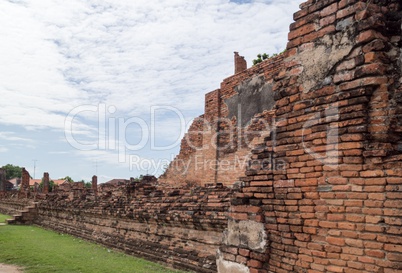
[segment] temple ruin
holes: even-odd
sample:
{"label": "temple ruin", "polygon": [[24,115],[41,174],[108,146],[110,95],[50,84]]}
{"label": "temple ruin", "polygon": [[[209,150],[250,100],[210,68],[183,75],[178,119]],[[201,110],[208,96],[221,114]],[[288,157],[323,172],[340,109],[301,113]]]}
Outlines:
{"label": "temple ruin", "polygon": [[11,223],[34,224],[116,248],[133,255],[163,262],[171,266],[196,272],[243,273],[333,272],[356,273],[382,272],[389,273],[402,272],[402,39],[402,4],[396,0],[309,0],[301,4],[290,27],[286,52],[247,69],[244,58],[235,52],[235,74],[223,80],[220,88],[205,95],[205,113],[194,121],[182,142],[180,152],[159,181],[128,182],[120,186],[102,186],[94,176],[91,189],[78,183],[61,186],[52,192],[33,192],[23,184],[29,174],[24,170],[20,192],[6,192],[0,181],[0,212],[18,215]]}

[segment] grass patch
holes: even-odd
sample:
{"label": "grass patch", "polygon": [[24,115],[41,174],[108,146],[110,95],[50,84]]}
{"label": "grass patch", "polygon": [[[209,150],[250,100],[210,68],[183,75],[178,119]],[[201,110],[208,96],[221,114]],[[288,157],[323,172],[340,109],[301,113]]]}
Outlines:
{"label": "grass patch", "polygon": [[12,219],[12,217],[7,215],[0,214],[0,223],[5,223],[7,219]]}
{"label": "grass patch", "polygon": [[[22,226],[6,225],[0,227],[0,263],[12,264],[24,267],[25,272],[30,273],[46,273],[51,272],[66,273],[79,272],[86,273],[111,272],[162,273],[184,272],[169,269],[157,264],[121,253],[113,251],[102,246],[95,244],[67,235],[58,233],[33,226]],[[0,215],[0,222],[11,217],[4,215]]]}

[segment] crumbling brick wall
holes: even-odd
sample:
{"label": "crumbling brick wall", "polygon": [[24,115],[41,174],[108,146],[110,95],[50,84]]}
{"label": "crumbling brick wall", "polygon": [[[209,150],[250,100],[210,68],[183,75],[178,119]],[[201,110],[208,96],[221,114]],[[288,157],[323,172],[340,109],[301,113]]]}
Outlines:
{"label": "crumbling brick wall", "polygon": [[173,267],[199,272],[211,273],[216,271],[216,251],[220,246],[223,232],[227,224],[227,215],[233,190],[219,185],[211,185],[207,187],[190,187],[176,188],[169,186],[159,186],[154,183],[131,183],[119,186],[109,185],[101,185],[96,190],[83,187],[83,183],[63,184],[52,193],[32,193],[29,199],[23,199],[14,193],[9,192],[6,198],[0,198],[0,211],[4,213],[13,213],[26,210],[27,205],[37,204],[29,212],[15,218],[17,223],[31,223],[60,232],[69,234],[102,244],[148,260],[163,262]]}
{"label": "crumbling brick wall", "polygon": [[33,200],[29,199],[20,199],[16,193],[13,193],[11,196],[10,193],[3,193],[0,197],[0,212],[4,214],[12,216],[17,214],[25,209],[25,207],[29,206],[33,204]]}
{"label": "crumbling brick wall", "polygon": [[[230,187],[241,175],[242,177],[246,168],[251,149],[255,140],[261,137],[261,131],[265,131],[271,126],[272,116],[271,110],[274,103],[272,88],[272,82],[283,66],[283,56],[279,55],[244,71],[245,64],[235,52],[235,60],[239,68],[236,74],[225,79],[221,84],[221,88],[205,94],[205,113],[194,121],[187,135],[183,138],[179,155],[174,159],[164,174],[160,177],[161,181],[168,183],[179,183],[184,184],[191,182],[200,185],[211,183],[222,183]],[[188,147],[194,147],[193,143],[197,143],[197,150]]]}
{"label": "crumbling brick wall", "polygon": [[[290,26],[289,41],[284,61],[284,67],[274,80],[275,106],[275,125],[268,136],[253,151],[242,189],[232,201],[231,212],[223,246],[220,250],[218,265],[219,272],[279,272],[400,272],[402,268],[402,190],[402,152],[400,148],[401,95],[401,3],[397,1],[310,0],[301,5],[301,10],[294,15],[295,22]],[[250,225],[254,227],[250,235]]]}
{"label": "crumbling brick wall", "polygon": [[169,165],[164,174],[159,177],[159,181],[163,183],[169,183],[169,181],[179,181],[183,184],[188,185],[200,185],[201,183],[200,178],[197,171],[198,166],[197,163],[202,154],[205,121],[204,123],[204,115],[202,115],[194,120],[189,129],[181,141],[180,152],[175,158]]}
{"label": "crumbling brick wall", "polygon": [[[164,179],[170,183],[194,181],[201,184],[216,181],[232,184],[241,174],[240,190],[232,192],[226,188],[180,188],[146,185],[135,188],[100,189],[97,197],[82,187],[38,196],[38,224],[126,250],[131,253],[201,272],[259,273],[320,272],[366,273],[371,272],[393,273],[402,271],[402,142],[402,104],[401,3],[395,0],[368,1],[348,0],[310,0],[300,5],[301,10],[294,14],[295,21],[290,27],[289,42],[285,53],[226,79],[219,89],[207,94],[204,119],[194,121],[189,134],[201,149],[196,149],[182,141],[182,151],[177,159],[194,159],[196,155],[212,164],[210,168],[178,175],[169,168]],[[224,170],[221,163],[226,159],[232,165],[236,155],[240,157],[248,153],[247,165],[232,172]],[[254,90],[265,107],[255,104],[256,113],[247,111],[256,98],[248,95]],[[1,199],[0,210],[18,206],[18,202]],[[220,243],[223,229],[223,239],[215,265],[213,254]],[[227,131],[232,131],[241,136],[231,143]]]}
{"label": "crumbling brick wall", "polygon": [[236,74],[242,72],[247,69],[247,63],[244,57],[239,55],[238,52],[234,52],[234,62],[235,66],[234,73]]}

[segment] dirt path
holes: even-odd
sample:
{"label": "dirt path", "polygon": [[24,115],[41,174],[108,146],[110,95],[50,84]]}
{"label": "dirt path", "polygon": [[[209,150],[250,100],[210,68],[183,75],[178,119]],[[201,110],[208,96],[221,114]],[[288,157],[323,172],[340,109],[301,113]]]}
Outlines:
{"label": "dirt path", "polygon": [[0,264],[0,273],[21,273],[23,272],[22,269],[16,266],[3,264]]}

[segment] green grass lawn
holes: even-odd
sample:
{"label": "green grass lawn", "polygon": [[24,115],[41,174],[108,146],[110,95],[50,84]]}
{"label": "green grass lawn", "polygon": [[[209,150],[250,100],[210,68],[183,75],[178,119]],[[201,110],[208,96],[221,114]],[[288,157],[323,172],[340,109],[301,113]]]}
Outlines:
{"label": "green grass lawn", "polygon": [[10,219],[13,217],[1,214],[0,215],[0,223],[5,223],[6,219]]}
{"label": "green grass lawn", "polygon": [[[0,263],[11,264],[17,265],[23,267],[26,273],[38,273],[61,272],[70,273],[74,272],[93,273],[103,272],[108,273],[113,272],[158,273],[165,272],[163,273],[181,272],[164,268],[163,266],[117,252],[108,249],[102,246],[87,242],[77,238],[68,235],[64,235],[32,226],[22,226],[6,225],[0,227]],[[0,223],[11,217],[5,215],[0,215]]]}

